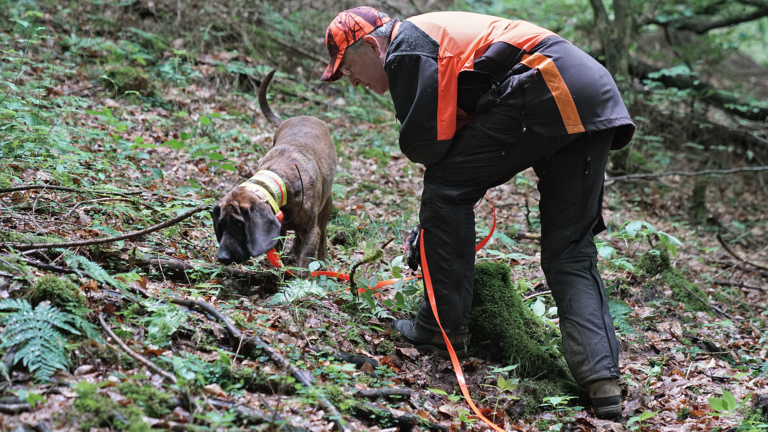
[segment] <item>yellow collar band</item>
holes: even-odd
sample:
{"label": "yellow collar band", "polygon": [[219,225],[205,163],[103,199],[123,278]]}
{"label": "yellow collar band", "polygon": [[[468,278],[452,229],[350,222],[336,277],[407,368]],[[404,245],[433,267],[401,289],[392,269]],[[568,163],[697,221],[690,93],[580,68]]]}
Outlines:
{"label": "yellow collar band", "polygon": [[[287,190],[283,181],[278,175],[271,171],[267,170],[261,170],[249,180],[239,185],[241,186],[262,193],[276,214],[279,212],[281,207],[287,204]],[[259,182],[269,188],[269,192],[265,187],[255,183]]]}

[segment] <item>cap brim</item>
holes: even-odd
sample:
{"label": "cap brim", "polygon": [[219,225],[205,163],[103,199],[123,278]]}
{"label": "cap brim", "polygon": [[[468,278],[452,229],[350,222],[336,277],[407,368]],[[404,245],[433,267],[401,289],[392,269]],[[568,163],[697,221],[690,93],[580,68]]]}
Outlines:
{"label": "cap brim", "polygon": [[333,82],[343,77],[344,75],[338,67],[343,57],[343,52],[341,52],[339,57],[337,57],[333,62],[329,63],[325,71],[321,77],[321,81]]}

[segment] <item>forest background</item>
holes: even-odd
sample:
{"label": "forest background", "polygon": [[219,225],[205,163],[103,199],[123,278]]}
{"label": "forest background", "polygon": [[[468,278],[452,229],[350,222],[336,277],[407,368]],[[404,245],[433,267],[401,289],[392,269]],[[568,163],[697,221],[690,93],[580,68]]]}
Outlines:
{"label": "forest background", "polygon": [[[339,430],[486,430],[461,397],[451,363],[420,353],[391,333],[392,319],[412,316],[422,299],[419,282],[407,281],[400,245],[416,223],[423,167],[407,161],[397,147],[397,125],[391,100],[340,82],[331,85],[318,80],[328,60],[323,38],[327,24],[341,10],[360,5],[345,1],[147,0],[106,1],[0,0],[0,391],[0,430]],[[509,310],[529,331],[524,336],[505,324],[479,330],[463,367],[472,396],[486,415],[506,430],[768,430],[768,341],[765,334],[768,304],[768,4],[762,0],[580,0],[508,1],[381,0],[367,4],[400,19],[429,11],[462,10],[527,20],[555,31],[602,62],[612,72],[639,130],[630,146],[610,156],[603,207],[609,230],[597,237],[600,265],[622,350],[623,416],[615,421],[596,420],[559,370],[563,360],[554,304],[539,267],[536,176],[529,170],[489,192],[500,221],[491,241],[477,254],[483,274],[499,277],[482,289],[509,300]],[[270,148],[274,129],[258,110],[255,91],[269,70],[278,70],[269,91],[272,108],[284,118],[310,114],[326,122],[339,155],[329,232],[332,262],[313,262],[309,269],[355,270],[359,296],[350,295],[348,282],[328,278],[295,280],[260,257],[242,266],[224,267],[216,263],[216,242],[208,209],[232,187],[254,174],[260,157]],[[479,239],[488,234],[494,214],[484,201],[476,209]],[[508,352],[498,347],[509,337],[534,341],[535,353]],[[537,371],[533,354],[555,362]],[[382,289],[368,289],[386,278],[399,281]]]}

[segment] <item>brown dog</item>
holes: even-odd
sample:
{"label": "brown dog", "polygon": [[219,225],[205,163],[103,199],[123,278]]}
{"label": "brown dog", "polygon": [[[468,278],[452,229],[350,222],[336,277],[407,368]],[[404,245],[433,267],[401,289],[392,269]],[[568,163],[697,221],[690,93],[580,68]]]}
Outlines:
{"label": "brown dog", "polygon": [[306,269],[310,258],[327,259],[326,230],[332,207],[331,191],[336,169],[336,152],[325,124],[315,117],[302,116],[289,119],[284,122],[270,110],[266,99],[267,89],[275,71],[271,71],[265,78],[259,89],[258,97],[260,106],[267,119],[278,127],[273,140],[273,147],[260,161],[257,175],[229,192],[212,210],[215,232],[219,245],[217,257],[222,264],[241,263],[265,253],[278,245],[278,237],[286,235],[291,230],[296,233],[289,256],[290,264]]}

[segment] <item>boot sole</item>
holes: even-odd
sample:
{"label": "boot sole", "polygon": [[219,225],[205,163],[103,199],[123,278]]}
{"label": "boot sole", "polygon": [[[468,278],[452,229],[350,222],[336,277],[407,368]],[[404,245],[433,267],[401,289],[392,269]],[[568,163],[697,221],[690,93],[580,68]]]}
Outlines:
{"label": "boot sole", "polygon": [[612,419],[621,416],[621,396],[612,396],[592,399],[592,404],[596,417],[603,419]]}

